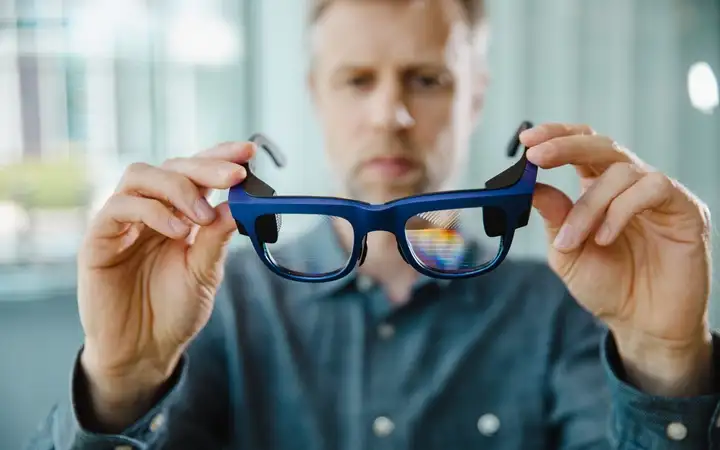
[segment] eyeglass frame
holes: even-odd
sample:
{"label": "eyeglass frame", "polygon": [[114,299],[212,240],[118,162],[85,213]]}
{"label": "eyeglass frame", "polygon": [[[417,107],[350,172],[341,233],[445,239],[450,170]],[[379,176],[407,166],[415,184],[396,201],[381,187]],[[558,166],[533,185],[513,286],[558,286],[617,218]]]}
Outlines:
{"label": "eyeglass frame", "polygon": [[[537,178],[538,167],[526,159],[527,146],[518,161],[509,168],[487,181],[484,188],[447,191],[414,195],[379,204],[372,204],[356,200],[329,196],[278,196],[273,188],[259,178],[254,170],[254,159],[244,165],[247,175],[244,181],[229,189],[228,203],[239,233],[249,238],[256,252],[265,265],[276,274],[289,280],[309,283],[334,281],[344,277],[363,264],[367,251],[367,235],[374,231],[385,231],[395,235],[399,252],[405,261],[421,274],[438,279],[461,279],[485,274],[497,268],[506,258],[510,250],[516,229],[527,226],[532,206],[532,200]],[[467,271],[446,271],[428,267],[416,258],[407,239],[406,223],[415,216],[425,212],[483,207],[483,224],[489,237],[500,237],[499,249],[494,258],[485,264]],[[315,275],[300,273],[280,266],[274,262],[266,244],[277,242],[282,214],[298,214],[337,217],[347,220],[352,225],[354,240],[345,267],[333,271]],[[286,157],[268,137],[256,132],[249,140],[268,153],[277,168],[286,166]],[[534,126],[528,121],[523,121],[507,146],[507,157],[514,157],[521,146],[519,136],[521,132]]]}

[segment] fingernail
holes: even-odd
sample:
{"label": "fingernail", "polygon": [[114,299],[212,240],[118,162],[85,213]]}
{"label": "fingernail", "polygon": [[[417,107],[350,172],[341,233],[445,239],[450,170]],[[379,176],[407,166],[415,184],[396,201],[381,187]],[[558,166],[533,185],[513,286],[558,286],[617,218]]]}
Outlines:
{"label": "fingernail", "polygon": [[608,243],[610,240],[612,235],[612,231],[608,224],[604,223],[597,232],[596,237],[596,242],[601,245]]}
{"label": "fingernail", "polygon": [[189,228],[188,225],[183,222],[180,218],[172,216],[170,220],[170,225],[172,229],[178,233],[183,233],[187,232]]}
{"label": "fingernail", "polygon": [[213,220],[215,216],[215,212],[212,208],[207,202],[208,201],[203,198],[196,200],[194,211],[201,220]]}
{"label": "fingernail", "polygon": [[558,250],[569,250],[574,246],[575,242],[575,233],[573,227],[569,224],[564,224],[561,228],[559,232],[554,241],[553,246]]}
{"label": "fingernail", "polygon": [[253,157],[256,151],[256,144],[252,142],[247,142],[242,144],[241,150],[236,161],[239,162],[243,162]]}

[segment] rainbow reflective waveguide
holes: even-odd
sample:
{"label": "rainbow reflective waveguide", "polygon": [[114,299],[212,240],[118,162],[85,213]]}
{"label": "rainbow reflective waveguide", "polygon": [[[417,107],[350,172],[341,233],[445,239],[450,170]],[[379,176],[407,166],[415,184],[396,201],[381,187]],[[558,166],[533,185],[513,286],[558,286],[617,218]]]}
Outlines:
{"label": "rainbow reflective waveguide", "polygon": [[433,228],[428,228],[424,229],[414,229],[406,230],[407,239],[414,254],[422,263],[428,267],[445,271],[451,271],[460,269],[465,253],[465,240],[457,229]]}

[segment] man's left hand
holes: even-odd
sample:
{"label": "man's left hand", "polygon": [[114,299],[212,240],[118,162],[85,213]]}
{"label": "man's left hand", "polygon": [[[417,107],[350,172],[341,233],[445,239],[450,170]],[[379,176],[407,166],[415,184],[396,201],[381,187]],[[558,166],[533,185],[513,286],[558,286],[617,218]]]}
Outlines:
{"label": "man's left hand", "polygon": [[549,265],[562,279],[578,302],[605,323],[613,334],[626,371],[632,382],[650,393],[660,395],[696,395],[709,390],[712,350],[707,314],[711,278],[710,235],[709,209],[702,202],[678,182],[652,168],[608,137],[598,135],[586,125],[544,124],[522,133],[521,142],[529,148],[527,158],[541,168],[548,169],[569,165],[574,166],[581,180],[582,194],[576,202],[554,187],[538,183],[532,204],[544,219],[549,238],[553,242],[549,254]]}

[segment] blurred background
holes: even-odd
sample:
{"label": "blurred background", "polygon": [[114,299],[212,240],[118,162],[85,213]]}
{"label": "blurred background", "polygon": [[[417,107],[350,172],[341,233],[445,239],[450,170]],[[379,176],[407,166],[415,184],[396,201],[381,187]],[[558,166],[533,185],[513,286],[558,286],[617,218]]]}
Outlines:
{"label": "blurred background", "polygon": [[[304,0],[0,0],[0,406],[0,449],[19,449],[56,400],[68,395],[70,367],[82,340],[75,300],[75,252],[88,219],[112,191],[127,164],[134,161],[157,163],[168,157],[187,155],[226,140],[243,140],[257,130],[268,134],[283,148],[289,159],[288,169],[268,176],[281,193],[314,194],[328,193],[320,135],[305,88]],[[483,116],[476,134],[466,185],[476,186],[509,165],[501,150],[521,119],[589,123],[599,132],[613,136],[651,164],[682,181],[709,204],[714,214],[720,214],[720,123],[717,76],[720,71],[720,2],[713,0],[611,0],[588,2],[569,0],[500,0],[490,2],[492,37],[490,57],[491,83]],[[543,258],[546,243],[538,216],[516,236],[511,255]],[[553,183],[576,197],[577,187],[572,169],[541,173],[541,181]],[[720,308],[716,291],[711,309],[713,325],[720,325]]]}

